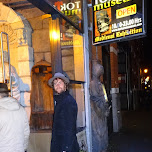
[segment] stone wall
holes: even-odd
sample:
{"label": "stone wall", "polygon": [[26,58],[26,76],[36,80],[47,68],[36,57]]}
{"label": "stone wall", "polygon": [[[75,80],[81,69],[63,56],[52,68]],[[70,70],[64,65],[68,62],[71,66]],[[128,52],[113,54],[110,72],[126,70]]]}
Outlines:
{"label": "stone wall", "polygon": [[[9,7],[4,6],[1,2],[0,4],[0,32],[4,32],[7,33],[9,40],[9,47],[10,55],[11,65],[15,67],[16,70],[19,77],[19,83],[20,97],[19,102],[26,106],[26,110],[28,111],[28,115],[30,116],[30,89],[31,85],[30,76],[30,72],[33,65],[33,49],[31,45],[32,43],[31,37],[32,29],[29,23],[26,18],[25,18],[21,15]],[[6,46],[6,36],[3,36],[4,48],[5,51],[8,52],[8,48],[4,46]]]}
{"label": "stone wall", "polygon": [[46,16],[43,12],[36,8],[19,10],[17,11],[16,12],[9,7],[4,6],[1,2],[0,5],[0,21],[1,19],[0,28],[0,32],[2,31],[8,33],[10,50],[11,63],[15,68],[19,77],[20,87],[20,91],[21,97],[20,102],[24,105],[25,105],[29,116],[30,118],[30,101],[31,81],[31,70],[34,65],[38,62],[42,60],[46,60],[47,62],[51,63],[51,55],[49,33],[49,19],[47,14]]}
{"label": "stone wall", "polygon": [[34,64],[35,64],[40,61],[44,59],[48,62],[52,63],[51,62],[51,52],[50,47],[49,30],[49,19],[50,15],[46,15],[41,11],[37,8],[33,8],[31,9],[19,10],[18,12],[24,16],[28,21],[31,26],[33,31],[31,37],[32,35],[32,46],[34,49]]}

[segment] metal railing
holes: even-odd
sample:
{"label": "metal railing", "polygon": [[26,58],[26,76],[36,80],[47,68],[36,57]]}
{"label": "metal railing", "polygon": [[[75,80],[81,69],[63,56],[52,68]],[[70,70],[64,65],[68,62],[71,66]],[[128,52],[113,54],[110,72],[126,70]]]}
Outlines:
{"label": "metal railing", "polygon": [[9,81],[11,94],[12,97],[12,87],[11,72],[10,58],[9,43],[8,34],[4,32],[1,32],[1,56],[2,70],[2,74],[3,82],[1,83],[9,83],[7,82],[6,81],[6,73],[5,68],[4,53],[3,46],[4,40],[3,39],[3,35],[6,35],[7,39],[7,47],[8,57],[9,71]]}

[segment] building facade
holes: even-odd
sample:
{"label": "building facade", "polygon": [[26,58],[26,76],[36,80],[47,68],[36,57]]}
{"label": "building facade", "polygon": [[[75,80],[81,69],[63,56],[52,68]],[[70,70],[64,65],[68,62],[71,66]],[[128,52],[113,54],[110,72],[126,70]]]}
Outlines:
{"label": "building facade", "polygon": [[[105,87],[109,103],[108,102],[109,115],[103,118],[108,120],[98,128],[100,133],[108,135],[102,138],[98,141],[103,143],[103,149],[100,147],[102,151],[106,150],[108,143],[108,138],[112,132],[118,132],[121,127],[121,104],[124,106],[128,104],[128,93],[121,91],[127,88],[122,84],[126,76],[125,70],[123,74],[124,61],[120,62],[119,58],[124,51],[120,48],[127,48],[118,43],[111,43],[108,45],[102,46],[100,45],[96,46],[92,45],[92,10],[90,1],[66,1],[42,1],[35,4],[32,0],[26,1],[14,0],[0,2],[0,25],[1,39],[1,46],[3,43],[3,51],[6,52],[6,58],[8,53],[6,33],[9,39],[10,63],[15,69],[18,76],[18,88],[20,95],[19,101],[26,109],[30,120],[31,130],[30,142],[28,151],[30,152],[49,151],[50,147],[52,120],[54,108],[53,95],[53,90],[48,87],[47,82],[50,77],[56,72],[63,72],[70,78],[70,92],[74,97],[78,104],[78,121],[77,119],[78,138],[81,151],[86,152],[97,152],[92,150],[92,147],[95,146],[93,141],[92,130],[94,123],[91,114],[95,111],[91,111],[90,96],[90,83],[93,79],[93,62],[98,61],[104,68],[104,74],[100,78],[100,83],[104,85]],[[139,87],[130,86],[138,89]],[[132,57],[132,52],[130,52],[130,56]],[[54,5],[56,9],[53,10]],[[134,46],[132,43],[130,46]],[[127,78],[131,78],[129,75]]]}

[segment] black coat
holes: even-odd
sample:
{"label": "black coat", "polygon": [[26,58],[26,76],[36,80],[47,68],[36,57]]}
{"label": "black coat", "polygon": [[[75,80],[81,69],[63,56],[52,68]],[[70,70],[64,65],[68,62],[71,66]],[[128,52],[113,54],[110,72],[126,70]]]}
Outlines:
{"label": "black coat", "polygon": [[52,136],[51,145],[51,152],[64,152],[62,151],[71,152],[79,152],[79,146],[77,141],[76,132],[76,125],[77,113],[78,109],[77,108],[77,104],[74,98],[70,95],[68,91],[64,92],[59,95],[55,95],[54,98],[56,102],[54,117],[53,122]]}

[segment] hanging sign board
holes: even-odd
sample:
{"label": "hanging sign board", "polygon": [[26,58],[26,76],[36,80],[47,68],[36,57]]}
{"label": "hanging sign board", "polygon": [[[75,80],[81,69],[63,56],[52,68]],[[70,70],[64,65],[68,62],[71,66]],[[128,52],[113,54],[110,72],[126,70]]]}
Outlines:
{"label": "hanging sign board", "polygon": [[118,41],[123,41],[125,40],[137,38],[139,36],[144,36],[146,33],[145,29],[144,10],[144,0],[92,0],[93,20],[93,45],[100,44],[105,44]]}

